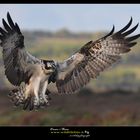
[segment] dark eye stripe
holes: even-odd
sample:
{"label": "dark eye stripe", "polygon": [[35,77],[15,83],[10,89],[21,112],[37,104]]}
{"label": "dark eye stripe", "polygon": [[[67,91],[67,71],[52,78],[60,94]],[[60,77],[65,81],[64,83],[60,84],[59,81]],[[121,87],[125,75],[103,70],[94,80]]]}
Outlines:
{"label": "dark eye stripe", "polygon": [[51,68],[52,67],[47,67],[47,65],[45,65],[45,69],[50,70]]}

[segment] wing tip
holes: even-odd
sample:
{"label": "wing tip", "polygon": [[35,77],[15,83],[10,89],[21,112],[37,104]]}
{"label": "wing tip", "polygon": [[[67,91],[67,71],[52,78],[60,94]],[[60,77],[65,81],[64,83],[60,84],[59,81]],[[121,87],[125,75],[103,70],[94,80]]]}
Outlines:
{"label": "wing tip", "polygon": [[15,23],[15,28],[18,33],[21,34],[21,32],[19,27],[17,23]]}
{"label": "wing tip", "polygon": [[130,35],[132,33],[136,30],[139,25],[139,23],[137,23],[134,27],[127,31],[122,34],[124,36]]}
{"label": "wing tip", "polygon": [[127,25],[117,32],[119,34],[120,34],[127,30],[131,25],[133,20],[132,15]]}
{"label": "wing tip", "polygon": [[7,24],[6,23],[5,19],[3,17],[2,20],[3,25]]}
{"label": "wing tip", "polygon": [[127,23],[131,25],[133,20],[133,17],[131,15],[129,22]]}
{"label": "wing tip", "polygon": [[7,18],[11,17],[10,14],[9,10],[7,13]]}
{"label": "wing tip", "polygon": [[[20,29],[17,23],[16,22],[14,23],[10,15],[9,10],[7,13],[7,17],[9,25],[10,25],[11,29],[15,30],[18,34],[22,34],[21,33]],[[4,19],[3,23],[5,21]]]}
{"label": "wing tip", "polygon": [[115,25],[113,23],[113,26],[111,30],[108,34],[103,37],[104,38],[105,38],[113,34],[115,29]]}
{"label": "wing tip", "polygon": [[115,29],[115,25],[113,24],[112,30],[110,31],[111,35],[113,33]]}
{"label": "wing tip", "polygon": [[129,43],[128,46],[130,48],[131,48],[137,44],[137,42],[131,42],[133,43]]}
{"label": "wing tip", "polygon": [[11,17],[9,12],[7,12],[7,17],[9,25],[12,27],[13,30],[15,27],[15,25]]}
{"label": "wing tip", "polygon": [[140,34],[139,34],[126,38],[126,41],[130,42],[135,40],[139,38],[140,36]]}
{"label": "wing tip", "polygon": [[130,20],[132,23],[133,19],[132,16],[130,16]]}

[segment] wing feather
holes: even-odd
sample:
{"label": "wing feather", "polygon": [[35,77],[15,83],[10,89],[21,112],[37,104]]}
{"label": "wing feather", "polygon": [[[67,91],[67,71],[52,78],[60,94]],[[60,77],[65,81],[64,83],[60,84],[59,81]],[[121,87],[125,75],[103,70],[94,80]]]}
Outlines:
{"label": "wing feather", "polygon": [[8,25],[4,19],[2,19],[2,23],[3,23],[5,29],[9,32],[13,31],[12,30],[9,25]]}
{"label": "wing feather", "polygon": [[0,26],[0,31],[1,35],[3,35],[4,38],[7,34],[6,30],[5,32]]}
{"label": "wing feather", "polygon": [[131,27],[132,21],[132,16],[131,18],[127,25],[119,31],[115,33],[114,32],[115,28],[113,24],[113,27],[109,34],[95,41],[90,41],[87,43],[78,51],[73,55],[69,58],[63,62],[57,62],[57,72],[58,70],[56,81],[56,85],[60,93],[72,93],[85,85],[89,82],[91,78],[95,78],[103,71],[107,68],[109,67],[120,59],[122,54],[129,52],[134,45],[138,42],[131,42],[133,41],[140,37],[140,34],[138,34],[133,36],[125,37],[132,33],[137,29],[138,25],[138,24],[129,30],[130,25]]}
{"label": "wing feather", "polygon": [[121,35],[126,36],[134,32],[137,28],[139,24],[139,23],[131,29]]}
{"label": "wing feather", "polygon": [[115,34],[120,34],[128,29],[131,25],[133,20],[132,17],[131,18],[127,25],[119,31]]}
{"label": "wing feather", "polygon": [[8,23],[3,19],[2,18],[3,28],[4,28],[3,30],[0,26],[0,35],[1,45],[3,52],[3,57],[5,69],[5,73],[9,81],[14,85],[19,86],[21,82],[23,82],[28,79],[27,77],[27,73],[25,76],[26,70],[26,66],[31,63],[40,63],[40,60],[36,58],[31,55],[25,50],[24,41],[24,36],[23,36],[17,23],[14,24],[14,23],[9,13],[7,13],[7,17]]}

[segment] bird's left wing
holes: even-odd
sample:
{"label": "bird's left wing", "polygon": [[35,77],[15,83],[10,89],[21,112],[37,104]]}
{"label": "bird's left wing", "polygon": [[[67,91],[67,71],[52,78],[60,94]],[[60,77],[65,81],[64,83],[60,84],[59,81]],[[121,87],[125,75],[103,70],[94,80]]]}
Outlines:
{"label": "bird's left wing", "polygon": [[14,85],[19,86],[21,82],[24,82],[29,80],[29,74],[26,70],[26,66],[28,66],[28,64],[40,63],[40,60],[36,58],[30,54],[25,50],[24,41],[24,36],[23,36],[17,23],[14,23],[9,13],[7,13],[7,17],[8,23],[3,19],[2,20],[4,28],[4,29],[0,27],[0,44],[3,50],[3,57],[5,69],[5,73],[9,81]]}
{"label": "bird's left wing", "polygon": [[132,17],[129,22],[124,28],[114,34],[114,26],[110,33],[102,38],[101,38],[96,41],[95,42],[91,41],[86,44],[77,52],[69,58],[63,62],[57,62],[57,66],[56,85],[59,93],[72,93],[89,82],[91,78],[95,78],[99,75],[101,71],[103,71],[114,63],[121,58],[121,54],[125,53],[130,51],[132,46],[133,47],[136,43],[137,42],[131,42],[133,41],[139,37],[140,37],[140,34],[134,36],[128,37],[125,36],[130,35],[133,31],[135,31],[138,26],[138,24],[130,30],[126,31],[130,26],[132,22]]}

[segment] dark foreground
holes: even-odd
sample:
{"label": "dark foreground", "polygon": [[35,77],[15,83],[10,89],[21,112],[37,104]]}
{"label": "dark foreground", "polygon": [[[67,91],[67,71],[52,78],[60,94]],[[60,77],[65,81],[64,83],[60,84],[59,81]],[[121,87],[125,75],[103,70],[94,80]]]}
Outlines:
{"label": "dark foreground", "polygon": [[113,125],[140,125],[140,92],[138,93],[127,92],[121,91],[105,91],[102,93],[95,93],[89,89],[86,89],[86,88],[77,94],[71,95],[51,95],[52,100],[51,100],[50,104],[51,105],[46,108],[42,109],[38,111],[25,111],[21,110],[21,108],[14,107],[7,96],[9,92],[9,90],[0,90],[0,125],[106,125],[104,126]]}

